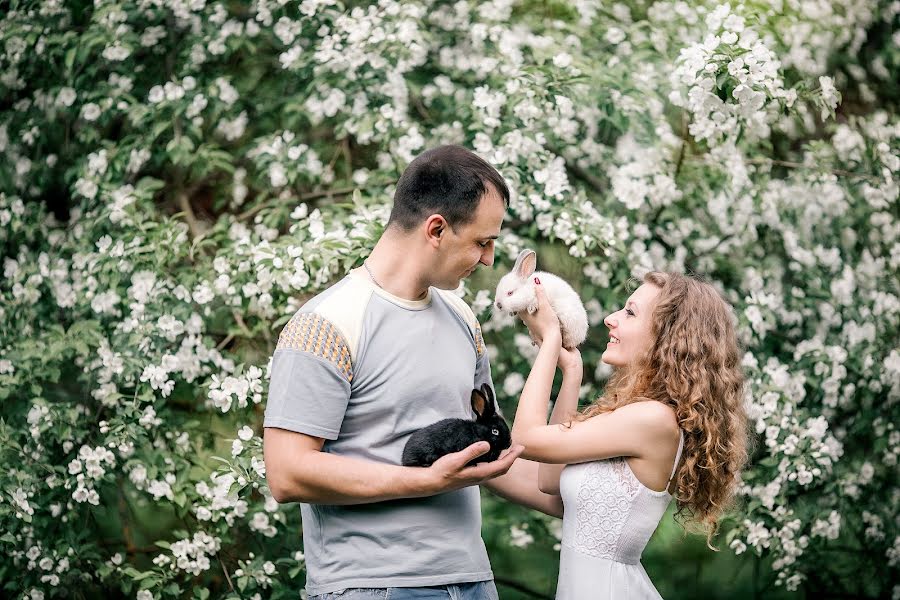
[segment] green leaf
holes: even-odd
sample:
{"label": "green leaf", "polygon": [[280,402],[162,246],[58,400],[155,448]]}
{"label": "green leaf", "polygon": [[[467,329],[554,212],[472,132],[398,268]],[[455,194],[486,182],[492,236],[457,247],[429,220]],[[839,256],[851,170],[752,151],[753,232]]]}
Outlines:
{"label": "green leaf", "polygon": [[64,63],[66,67],[67,72],[71,72],[78,50],[78,46],[74,46],[67,51],[65,56]]}
{"label": "green leaf", "polygon": [[171,128],[171,123],[165,120],[160,122],[155,123],[151,129],[150,134],[150,139],[155,140],[164,132]]}
{"label": "green leaf", "polygon": [[147,576],[137,580],[140,581],[139,589],[149,589],[154,587],[158,585],[162,580],[158,576],[151,572],[145,575]]}
{"label": "green leaf", "polygon": [[173,596],[177,596],[182,592],[180,587],[177,583],[173,582],[163,588],[163,592]]}

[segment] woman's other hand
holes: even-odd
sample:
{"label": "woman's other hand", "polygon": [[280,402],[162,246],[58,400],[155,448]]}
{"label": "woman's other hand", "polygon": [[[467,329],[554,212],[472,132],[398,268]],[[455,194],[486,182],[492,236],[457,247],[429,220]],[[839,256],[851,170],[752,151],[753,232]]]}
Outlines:
{"label": "woman's other hand", "polygon": [[563,372],[578,372],[583,371],[583,361],[580,351],[576,348],[569,350],[562,348],[560,351],[559,357],[557,365]]}

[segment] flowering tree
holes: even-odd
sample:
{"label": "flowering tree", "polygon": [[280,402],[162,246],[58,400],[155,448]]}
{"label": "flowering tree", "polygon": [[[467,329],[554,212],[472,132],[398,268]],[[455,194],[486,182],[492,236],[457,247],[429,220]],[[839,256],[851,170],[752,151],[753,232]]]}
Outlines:
{"label": "flowering tree", "polygon": [[[720,286],[738,310],[748,381],[747,405],[759,440],[753,462],[743,475],[742,502],[723,528],[721,543],[730,552],[765,557],[784,588],[900,598],[897,460],[900,453],[900,227],[898,217],[900,36],[897,3],[858,0],[733,4],[638,1],[608,5],[593,1],[380,2],[352,7],[328,0],[256,0],[250,4],[179,0],[15,2],[0,20],[0,226],[4,258],[0,296],[0,531],[0,582],[15,597],[94,596],[117,590],[141,598],[294,597],[304,578],[298,511],[277,505],[266,487],[259,434],[269,359],[281,327],[301,304],[361,260],[383,229],[398,174],[420,150],[445,142],[471,146],[501,171],[514,192],[498,254],[507,265],[523,246],[538,248],[543,263],[577,282],[595,328],[586,346],[585,403],[597,395],[610,371],[598,362],[602,316],[621,303],[628,279],[649,268],[698,271]],[[523,387],[531,346],[520,326],[487,310],[498,274],[489,274],[461,289],[482,321],[500,394],[509,403]],[[553,546],[555,529],[504,521],[487,499],[487,512],[503,522],[489,542]]]}

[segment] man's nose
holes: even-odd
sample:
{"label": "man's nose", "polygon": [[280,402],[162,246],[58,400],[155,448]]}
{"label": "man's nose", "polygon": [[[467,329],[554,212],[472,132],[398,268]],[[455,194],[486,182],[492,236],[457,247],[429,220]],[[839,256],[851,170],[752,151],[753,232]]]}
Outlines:
{"label": "man's nose", "polygon": [[494,251],[492,247],[490,249],[483,253],[481,257],[480,263],[485,265],[489,267],[493,265],[494,259]]}

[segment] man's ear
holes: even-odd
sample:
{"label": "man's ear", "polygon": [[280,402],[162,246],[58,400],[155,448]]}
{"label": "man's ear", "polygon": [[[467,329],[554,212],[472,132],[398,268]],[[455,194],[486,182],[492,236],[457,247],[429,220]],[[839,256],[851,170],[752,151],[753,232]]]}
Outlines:
{"label": "man's ear", "polygon": [[442,238],[446,235],[449,225],[445,219],[440,214],[434,214],[427,218],[424,225],[426,237],[429,243],[435,247],[439,246]]}

